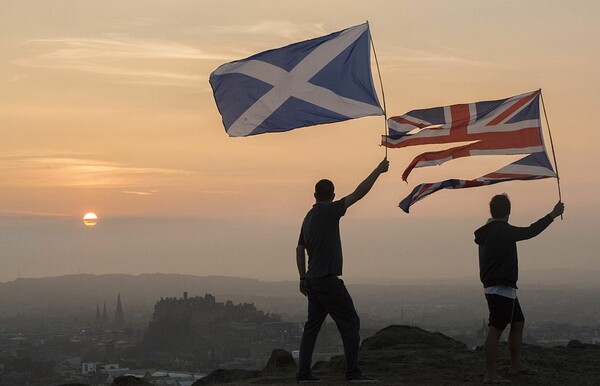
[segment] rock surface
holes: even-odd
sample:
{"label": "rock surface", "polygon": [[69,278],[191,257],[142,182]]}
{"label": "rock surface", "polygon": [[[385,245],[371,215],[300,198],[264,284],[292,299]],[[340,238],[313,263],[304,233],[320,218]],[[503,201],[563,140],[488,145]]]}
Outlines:
{"label": "rock surface", "polygon": [[298,367],[294,359],[290,353],[282,349],[275,349],[272,353],[270,358],[267,364],[263,370],[263,374],[275,374],[291,372],[296,372]]}
{"label": "rock surface", "polygon": [[112,384],[112,385],[119,386],[130,386],[128,385],[135,386],[133,385],[138,386],[151,385],[150,383],[142,379],[138,378],[134,376],[129,376],[125,375],[127,376],[120,376],[115,378]]}
{"label": "rock surface", "polygon": [[207,376],[195,382],[193,386],[208,384],[219,384],[232,383],[237,384],[245,380],[254,380],[261,377],[264,374],[260,371],[238,370],[232,370],[218,369],[213,371]]}
{"label": "rock surface", "polygon": [[[469,385],[482,384],[484,356],[481,350],[470,350],[462,343],[439,333],[433,333],[414,327],[393,325],[384,329],[362,342],[360,356],[360,366],[365,373],[379,380],[379,385]],[[580,343],[550,348],[524,344],[522,356],[525,364],[540,371],[538,375],[522,375],[509,377],[513,385],[600,385],[600,346]],[[268,364],[264,371],[244,372],[237,370],[218,370],[195,384],[230,384],[235,385],[264,384],[281,385],[295,382],[296,367],[289,364],[282,367],[275,366],[276,372]],[[322,385],[345,385],[344,376],[345,365],[344,356],[334,357],[328,362],[317,362],[313,367],[314,375],[323,379]],[[499,372],[506,377],[510,364],[507,345],[503,343],[500,347],[498,365]],[[286,356],[278,351],[276,359],[273,354],[269,363]]]}

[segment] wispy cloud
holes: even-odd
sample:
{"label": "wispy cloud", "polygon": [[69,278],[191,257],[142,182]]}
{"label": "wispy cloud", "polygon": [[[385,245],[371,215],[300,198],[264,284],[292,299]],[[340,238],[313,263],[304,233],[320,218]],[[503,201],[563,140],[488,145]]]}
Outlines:
{"label": "wispy cloud", "polygon": [[73,214],[59,213],[48,212],[28,211],[20,211],[0,211],[0,217],[51,217],[55,218],[58,217],[73,217]]}
{"label": "wispy cloud", "polygon": [[323,24],[300,24],[283,20],[269,20],[251,24],[220,26],[214,28],[218,33],[238,34],[269,35],[282,36],[289,40],[304,39],[322,35],[327,33],[324,28]]}
{"label": "wispy cloud", "polygon": [[0,83],[11,83],[16,82],[29,77],[28,75],[14,75],[4,79],[0,79]]}
{"label": "wispy cloud", "polygon": [[174,177],[178,178],[182,176],[198,174],[193,171],[178,169],[142,167],[84,157],[75,157],[65,154],[25,155],[0,155],[0,168],[5,174],[4,183],[8,185],[30,185],[38,187],[45,186],[101,187],[135,188],[126,190],[126,192],[145,194],[155,194],[156,190],[147,191],[142,189],[134,189],[150,184],[156,184]]}
{"label": "wispy cloud", "polygon": [[154,18],[135,16],[129,17],[121,19],[113,19],[105,22],[106,29],[111,31],[120,30],[128,30],[132,28],[138,29],[147,27],[156,30],[156,29],[169,27],[173,28],[180,24],[179,20],[175,19],[160,17],[162,18]]}
{"label": "wispy cloud", "polygon": [[209,60],[224,61],[232,58],[224,54],[213,52],[208,52],[195,47],[175,42],[163,40],[145,40],[116,35],[100,39],[80,38],[34,39],[24,42],[23,46],[39,52],[36,56],[15,61],[17,65],[42,68],[88,72],[115,77],[119,77],[118,81],[125,83],[191,87],[198,87],[205,82],[206,74],[200,74],[181,71],[165,70],[176,66],[164,66],[165,61],[188,60]]}
{"label": "wispy cloud", "polygon": [[41,57],[65,60],[73,60],[95,58],[124,58],[129,59],[134,58],[157,59],[182,59],[219,60],[224,59],[222,55],[206,52],[197,48],[171,41],[151,41],[120,36],[113,36],[105,39],[75,38],[51,39],[34,39],[26,41],[24,45],[35,45],[48,48],[52,51],[41,56]]}
{"label": "wispy cloud", "polygon": [[417,65],[424,66],[430,65],[459,66],[488,66],[492,64],[486,60],[475,59],[464,53],[440,47],[429,50],[423,50],[399,47],[393,47],[393,49],[385,50],[379,62],[383,63],[381,67],[387,70],[410,67]]}
{"label": "wispy cloud", "polygon": [[159,191],[155,190],[152,190],[148,191],[122,191],[122,193],[127,194],[135,195],[140,196],[148,196],[156,194]]}

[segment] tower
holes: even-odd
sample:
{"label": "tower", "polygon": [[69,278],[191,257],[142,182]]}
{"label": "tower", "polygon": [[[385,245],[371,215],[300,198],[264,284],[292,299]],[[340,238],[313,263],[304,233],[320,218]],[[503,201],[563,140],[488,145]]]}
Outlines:
{"label": "tower", "polygon": [[120,294],[121,293],[118,293],[117,306],[116,304],[115,315],[114,319],[116,327],[121,327],[123,326],[125,322],[124,318],[124,314],[121,301]]}
{"label": "tower", "polygon": [[95,321],[94,326],[96,327],[100,327],[102,324],[100,312],[99,303],[97,300],[96,314],[95,317]]}
{"label": "tower", "polygon": [[108,326],[109,322],[109,319],[106,306],[106,303],[104,303],[103,308],[102,318],[101,322],[101,326],[105,327]]}

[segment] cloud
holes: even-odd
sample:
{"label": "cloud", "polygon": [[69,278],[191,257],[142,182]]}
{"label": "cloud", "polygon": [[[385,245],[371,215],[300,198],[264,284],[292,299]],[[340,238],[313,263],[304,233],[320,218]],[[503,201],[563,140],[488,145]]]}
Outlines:
{"label": "cloud", "polygon": [[205,51],[185,44],[164,40],[145,40],[113,35],[102,39],[78,38],[35,39],[24,41],[23,46],[40,52],[34,57],[17,60],[15,64],[23,66],[61,70],[79,71],[121,78],[118,80],[123,83],[187,87],[204,87],[206,74],[173,71],[174,66],[165,65],[165,61],[192,60],[208,60],[223,61],[233,59],[223,54]]}
{"label": "cloud", "polygon": [[251,24],[239,25],[219,26],[214,28],[218,33],[239,34],[268,35],[282,36],[289,40],[308,39],[312,37],[320,36],[326,34],[323,24],[318,23],[312,24],[299,24],[283,20],[269,20]]}
{"label": "cloud", "polygon": [[133,58],[154,59],[187,59],[210,60],[223,60],[223,55],[203,51],[197,48],[171,41],[151,41],[119,36],[114,36],[106,39],[74,38],[56,39],[34,39],[26,41],[24,45],[32,45],[50,49],[49,53],[44,54],[40,57],[62,60],[74,60],[96,58],[122,58],[129,59]]}
{"label": "cloud", "polygon": [[29,78],[29,76],[27,75],[15,75],[4,79],[0,79],[0,83],[11,83],[19,81],[23,79]]}
{"label": "cloud", "polygon": [[[4,183],[8,186],[24,186],[47,187],[67,186],[74,187],[98,187],[102,188],[111,187],[132,188],[165,183],[173,183],[172,178],[195,175],[197,172],[187,170],[177,169],[146,167],[142,167],[78,156],[77,158],[69,154],[21,155],[0,155],[0,168],[4,173]],[[125,191],[130,192],[154,194],[157,190],[149,191],[142,189],[129,189]]]}
{"label": "cloud", "polygon": [[28,211],[0,211],[0,217],[50,217],[54,218],[59,217],[57,218],[64,217],[73,217],[73,214],[59,213],[46,212]]}
{"label": "cloud", "polygon": [[[468,57],[462,53],[454,51],[441,47],[430,51],[398,47],[392,49],[388,49],[386,54],[380,59],[381,67],[390,70],[401,68],[411,67],[415,65],[421,65],[470,66],[488,66],[492,63],[483,60],[473,59]],[[393,50],[393,54],[389,53]]]}
{"label": "cloud", "polygon": [[156,194],[159,191],[155,190],[150,190],[152,191],[122,191],[122,193],[127,194],[142,196],[148,196]]}

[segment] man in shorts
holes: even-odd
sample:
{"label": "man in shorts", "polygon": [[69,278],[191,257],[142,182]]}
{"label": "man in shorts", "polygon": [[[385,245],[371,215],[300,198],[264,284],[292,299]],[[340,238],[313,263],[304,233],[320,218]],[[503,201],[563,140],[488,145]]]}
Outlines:
{"label": "man in shorts", "polygon": [[489,309],[489,330],[484,344],[485,364],[485,370],[484,383],[511,383],[508,379],[503,378],[497,373],[496,362],[500,336],[507,325],[511,325],[508,337],[508,342],[511,360],[511,368],[508,375],[527,374],[537,374],[536,370],[524,366],[521,362],[521,355],[522,337],[525,319],[517,295],[518,263],[516,242],[529,239],[535,237],[548,227],[556,217],[560,216],[565,211],[563,202],[558,202],[550,213],[527,227],[518,227],[508,224],[511,208],[510,200],[506,194],[493,196],[489,204],[491,217],[486,224],[475,231],[475,242],[479,247],[479,259],[480,275]]}
{"label": "man in shorts", "polygon": [[[321,180],[316,183],[314,195],[316,202],[304,218],[296,251],[297,265],[300,277],[299,289],[302,294],[308,297],[308,319],[304,326],[304,330],[300,347],[297,383],[320,382],[320,379],[311,374],[312,356],[318,333],[328,313],[335,322],[342,338],[346,362],[346,380],[353,383],[375,383],[376,380],[363,374],[358,366],[358,354],[360,342],[360,321],[351,298],[342,280],[338,278],[342,273],[342,249],[339,226],[339,221],[349,207],[364,197],[370,190],[380,175],[388,171],[389,163],[385,158],[354,191],[342,199],[335,201],[334,184],[329,180]],[[308,252],[308,269],[306,269],[306,252]]]}

